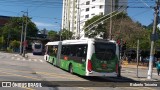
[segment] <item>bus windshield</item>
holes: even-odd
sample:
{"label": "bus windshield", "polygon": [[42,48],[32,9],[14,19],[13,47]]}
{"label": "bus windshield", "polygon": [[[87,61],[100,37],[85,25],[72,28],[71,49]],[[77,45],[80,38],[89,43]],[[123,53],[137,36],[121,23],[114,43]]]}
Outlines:
{"label": "bus windshield", "polygon": [[116,44],[112,43],[104,43],[96,42],[95,45],[95,54],[97,59],[104,61],[112,60],[115,56],[116,54],[115,55],[116,49]]}
{"label": "bus windshield", "polygon": [[41,48],[41,44],[35,44],[35,49],[40,49]]}

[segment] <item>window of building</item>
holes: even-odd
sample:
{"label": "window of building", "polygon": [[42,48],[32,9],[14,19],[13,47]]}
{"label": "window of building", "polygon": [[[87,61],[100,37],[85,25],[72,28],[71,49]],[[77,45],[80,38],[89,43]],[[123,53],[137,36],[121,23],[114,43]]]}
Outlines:
{"label": "window of building", "polygon": [[96,1],[97,0],[92,0],[92,2]]}
{"label": "window of building", "polygon": [[102,9],[103,7],[103,5],[100,5],[99,8]]}
{"label": "window of building", "polygon": [[96,14],[94,13],[90,14],[93,16]]}
{"label": "window of building", "polygon": [[86,5],[89,5],[90,3],[90,1],[88,1],[87,0]]}
{"label": "window of building", "polygon": [[89,8],[86,8],[86,11],[89,11]]}
{"label": "window of building", "polygon": [[95,8],[95,6],[94,6],[91,8]]}
{"label": "window of building", "polygon": [[89,18],[89,15],[85,15],[85,18]]}
{"label": "window of building", "polygon": [[103,15],[103,12],[101,12],[98,14]]}

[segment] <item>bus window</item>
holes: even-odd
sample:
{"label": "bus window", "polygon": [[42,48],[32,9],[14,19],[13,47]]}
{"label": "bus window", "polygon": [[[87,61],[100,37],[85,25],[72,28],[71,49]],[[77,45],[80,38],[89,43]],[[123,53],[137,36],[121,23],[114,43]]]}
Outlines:
{"label": "bus window", "polygon": [[111,43],[96,43],[95,46],[95,52],[97,59],[105,61],[110,60],[114,58],[116,54],[115,55],[116,49],[116,45]]}
{"label": "bus window", "polygon": [[58,50],[58,46],[53,46],[53,55],[57,55]]}
{"label": "bus window", "polygon": [[65,45],[63,46],[62,47],[61,54],[64,55],[69,55],[71,50],[70,51],[70,46]]}
{"label": "bus window", "polygon": [[87,45],[78,45],[77,48],[77,53],[76,51],[77,57],[81,57],[85,59],[86,59],[87,51]]}
{"label": "bus window", "polygon": [[39,49],[43,46],[42,45],[35,44],[35,49]]}

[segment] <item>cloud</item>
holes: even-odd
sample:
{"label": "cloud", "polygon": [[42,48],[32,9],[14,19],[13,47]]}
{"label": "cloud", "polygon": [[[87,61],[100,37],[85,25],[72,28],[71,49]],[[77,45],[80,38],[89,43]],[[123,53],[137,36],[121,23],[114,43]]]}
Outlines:
{"label": "cloud", "polygon": [[53,24],[41,22],[33,22],[37,25],[35,26],[42,27],[52,27],[56,25]]}

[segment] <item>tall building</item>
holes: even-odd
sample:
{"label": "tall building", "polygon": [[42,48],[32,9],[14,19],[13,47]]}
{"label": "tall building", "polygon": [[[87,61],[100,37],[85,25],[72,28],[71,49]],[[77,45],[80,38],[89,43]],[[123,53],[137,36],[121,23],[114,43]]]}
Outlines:
{"label": "tall building", "polygon": [[[123,0],[123,2],[118,0],[112,0],[112,2],[111,4],[111,0],[63,0],[63,4],[62,21],[62,28],[64,28],[68,30],[69,30],[74,33],[74,37],[76,37],[80,35],[81,37],[84,34],[83,27],[85,25],[85,21],[86,21],[96,15],[100,15],[109,14],[111,11],[111,6],[113,6],[112,9],[113,11],[120,7],[121,6],[127,6],[127,0]],[[122,10],[121,8],[120,10]]]}

